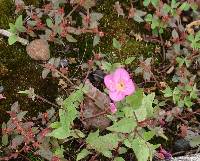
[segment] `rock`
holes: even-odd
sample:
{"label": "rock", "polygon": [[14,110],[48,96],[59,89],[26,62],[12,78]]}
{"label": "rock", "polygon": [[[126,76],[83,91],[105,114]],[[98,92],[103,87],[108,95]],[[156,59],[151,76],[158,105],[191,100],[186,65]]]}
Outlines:
{"label": "rock", "polygon": [[42,39],[38,39],[34,40],[27,45],[26,50],[28,54],[32,59],[37,60],[42,60],[44,61],[49,59],[50,57],[50,52],[48,42]]}
{"label": "rock", "polygon": [[4,90],[4,87],[2,86],[0,86],[0,92],[1,94]]}
{"label": "rock", "polygon": [[175,143],[173,148],[175,152],[184,151],[186,151],[190,149],[191,147],[189,141],[185,139],[178,139]]}
{"label": "rock", "polygon": [[[85,84],[88,88],[89,89],[87,93],[86,94],[88,97],[85,98],[83,106],[83,109],[84,125],[86,129],[93,127],[101,129],[104,129],[110,125],[111,121],[111,120],[107,118],[105,114],[107,114],[106,110],[109,109],[110,102],[110,98],[104,93],[102,92],[91,84],[89,80],[87,80]],[[98,115],[98,114],[103,113],[102,115]],[[99,116],[95,117],[97,115]]]}
{"label": "rock", "polygon": [[173,158],[169,161],[200,161],[200,154],[191,154],[193,155],[188,155],[174,158]]}

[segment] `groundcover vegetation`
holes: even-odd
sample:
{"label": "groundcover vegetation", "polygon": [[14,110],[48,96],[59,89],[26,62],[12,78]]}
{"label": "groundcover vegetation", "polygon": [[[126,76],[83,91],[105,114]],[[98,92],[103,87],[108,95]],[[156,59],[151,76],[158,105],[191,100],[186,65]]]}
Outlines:
{"label": "groundcover vegetation", "polygon": [[198,152],[200,145],[200,110],[199,106],[200,46],[200,0],[120,0],[30,0],[0,0],[0,32],[1,36],[0,43],[0,96],[1,126],[0,160],[24,160],[77,161],[81,160],[90,161],[132,161],[169,160],[173,157]]}

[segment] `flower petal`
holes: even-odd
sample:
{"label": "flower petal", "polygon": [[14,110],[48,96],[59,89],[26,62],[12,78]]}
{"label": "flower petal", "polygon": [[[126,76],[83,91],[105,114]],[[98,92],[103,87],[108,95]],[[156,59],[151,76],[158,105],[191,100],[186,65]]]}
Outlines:
{"label": "flower petal", "polygon": [[110,103],[110,109],[112,113],[115,113],[117,110],[116,105],[114,103]]}
{"label": "flower petal", "polygon": [[117,102],[123,100],[125,96],[122,92],[114,91],[109,91],[109,96],[112,100]]}
{"label": "flower petal", "polygon": [[123,68],[120,68],[116,69],[116,70],[113,74],[113,79],[115,83],[117,83],[122,80],[126,81],[130,79],[129,73]]}
{"label": "flower petal", "polygon": [[129,80],[125,82],[125,89],[123,90],[123,94],[126,95],[130,95],[135,92],[135,86],[132,80],[130,78]]}
{"label": "flower petal", "polygon": [[115,90],[115,86],[113,80],[113,76],[111,73],[110,75],[106,75],[104,78],[104,83],[108,89],[112,91]]}

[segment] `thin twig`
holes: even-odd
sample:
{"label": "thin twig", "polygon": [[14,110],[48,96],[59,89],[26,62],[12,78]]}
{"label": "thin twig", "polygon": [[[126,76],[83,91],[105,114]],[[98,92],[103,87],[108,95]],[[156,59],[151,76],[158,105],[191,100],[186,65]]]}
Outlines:
{"label": "thin twig", "polygon": [[36,95],[36,98],[43,101],[44,102],[45,102],[57,108],[59,108],[59,106],[53,103],[42,97],[38,95]]}
{"label": "thin twig", "polygon": [[163,55],[163,61],[167,60],[166,59],[166,56],[165,45],[163,41],[162,35],[160,33],[159,35],[161,42],[162,49]]}
{"label": "thin twig", "polygon": [[[9,37],[13,35],[14,34],[6,30],[2,29],[0,29],[0,34],[2,34],[4,36]],[[18,36],[17,39],[17,41],[24,45],[28,45],[29,43],[29,41],[25,39]]]}

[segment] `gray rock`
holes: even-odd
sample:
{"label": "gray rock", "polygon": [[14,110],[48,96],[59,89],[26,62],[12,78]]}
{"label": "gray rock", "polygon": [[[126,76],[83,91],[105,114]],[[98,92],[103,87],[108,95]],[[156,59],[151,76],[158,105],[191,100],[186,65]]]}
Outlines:
{"label": "gray rock", "polygon": [[44,61],[49,59],[50,57],[50,53],[49,46],[47,41],[42,39],[35,39],[37,40],[33,40],[30,44],[27,45],[26,50],[28,54],[32,59],[37,60],[42,60]]}

